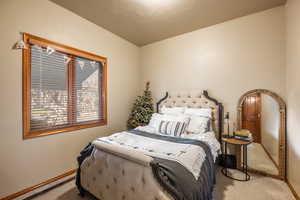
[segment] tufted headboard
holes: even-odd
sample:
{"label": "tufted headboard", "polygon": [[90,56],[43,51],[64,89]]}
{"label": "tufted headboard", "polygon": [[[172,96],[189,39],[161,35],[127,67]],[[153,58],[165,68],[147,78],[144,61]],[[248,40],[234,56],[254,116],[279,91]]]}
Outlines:
{"label": "tufted headboard", "polygon": [[166,93],[166,96],[157,102],[157,112],[159,112],[161,107],[163,106],[170,107],[178,107],[199,108],[211,108],[212,110],[212,126],[213,130],[216,134],[216,137],[221,141],[222,134],[223,130],[223,108],[222,104],[215,99],[209,96],[207,91],[202,91],[204,92],[186,92]]}

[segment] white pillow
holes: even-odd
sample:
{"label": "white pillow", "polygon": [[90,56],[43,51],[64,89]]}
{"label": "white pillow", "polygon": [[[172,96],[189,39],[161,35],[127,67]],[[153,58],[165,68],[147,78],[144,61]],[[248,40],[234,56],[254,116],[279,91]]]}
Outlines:
{"label": "white pillow", "polygon": [[207,132],[210,129],[209,126],[210,119],[206,117],[196,116],[190,116],[190,121],[186,129],[188,135],[189,134],[198,134]]}
{"label": "white pillow", "polygon": [[188,124],[190,119],[188,116],[182,114],[180,115],[169,115],[154,113],[151,118],[150,123],[149,121],[149,126],[153,127],[154,128],[158,131],[161,121],[169,121],[182,122],[186,124]]}
{"label": "white pillow", "polygon": [[193,108],[186,108],[184,112],[185,115],[199,116],[204,117],[211,118],[212,116],[212,110],[209,108],[199,108],[201,109]]}
{"label": "white pillow", "polygon": [[161,108],[161,114],[175,115],[179,115],[184,113],[185,109],[185,107],[176,107],[168,108],[164,106]]}
{"label": "white pillow", "polygon": [[148,126],[155,127],[157,127],[159,124],[162,117],[162,114],[154,113],[153,113],[149,122]]}

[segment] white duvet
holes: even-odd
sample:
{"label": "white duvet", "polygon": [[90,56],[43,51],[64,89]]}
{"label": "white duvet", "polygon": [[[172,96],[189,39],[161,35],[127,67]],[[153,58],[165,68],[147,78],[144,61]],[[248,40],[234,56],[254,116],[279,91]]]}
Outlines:
{"label": "white duvet", "polygon": [[[220,150],[220,144],[216,138],[214,132],[211,131],[209,132],[197,134],[188,134],[186,133],[181,136],[183,138],[193,139],[202,141],[206,143],[210,148],[214,158],[214,162],[215,161],[217,157]],[[156,129],[151,126],[141,126],[136,128],[137,130],[144,131],[149,133],[153,133],[158,134],[156,130]]]}
{"label": "white duvet", "polygon": [[[197,180],[199,176],[202,164],[204,161],[206,156],[204,150],[200,146],[188,144],[182,144],[159,140],[133,134],[124,131],[124,132],[117,133],[107,137],[97,138],[93,143],[99,146],[103,142],[107,144],[116,145],[124,148],[134,150],[143,153],[144,155],[151,156],[173,160],[179,163],[189,170]],[[210,148],[215,160],[220,149],[220,145],[218,141],[217,141],[213,132],[208,132],[204,134],[188,135],[184,135],[185,138],[200,140],[206,143]],[[143,127],[139,127],[136,129],[147,132],[152,133],[154,130],[148,126]]]}

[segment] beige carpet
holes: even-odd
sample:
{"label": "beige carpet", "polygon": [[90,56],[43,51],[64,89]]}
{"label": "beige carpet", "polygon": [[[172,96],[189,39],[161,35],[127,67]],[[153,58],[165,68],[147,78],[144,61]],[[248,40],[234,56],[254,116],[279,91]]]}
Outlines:
{"label": "beige carpet", "polygon": [[[252,175],[250,181],[244,182],[234,181],[230,179],[223,176],[218,169],[217,179],[217,183],[215,187],[214,198],[216,200],[295,200],[287,185],[282,181],[266,177],[256,175]],[[95,198],[88,196],[82,199],[78,194],[75,185],[74,181],[71,181],[50,190],[34,197],[28,198],[25,200],[95,200]]]}
{"label": "beige carpet", "polygon": [[248,164],[249,168],[269,173],[269,174],[278,175],[279,173],[278,169],[269,157],[261,145],[262,144],[257,143],[253,143],[248,146]]}

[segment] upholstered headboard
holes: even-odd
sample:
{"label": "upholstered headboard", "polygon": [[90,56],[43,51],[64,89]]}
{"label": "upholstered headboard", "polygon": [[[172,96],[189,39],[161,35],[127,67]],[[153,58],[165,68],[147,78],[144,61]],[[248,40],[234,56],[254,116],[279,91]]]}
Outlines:
{"label": "upholstered headboard", "polygon": [[170,94],[167,92],[165,97],[158,101],[157,106],[157,112],[159,112],[161,107],[163,106],[170,107],[178,107],[199,108],[211,108],[212,110],[212,126],[213,130],[216,134],[216,136],[221,142],[221,138],[223,130],[223,108],[222,104],[215,99],[209,96],[207,91],[195,92],[180,92],[170,93]]}

